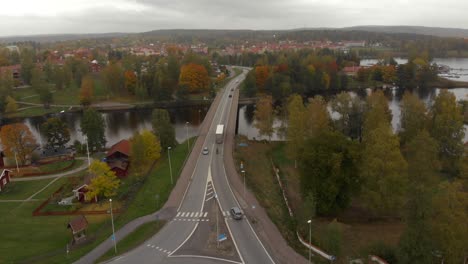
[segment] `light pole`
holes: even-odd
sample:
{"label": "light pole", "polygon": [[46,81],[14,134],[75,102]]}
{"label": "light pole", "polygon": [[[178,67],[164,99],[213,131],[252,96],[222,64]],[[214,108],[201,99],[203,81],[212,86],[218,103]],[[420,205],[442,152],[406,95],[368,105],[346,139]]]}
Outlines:
{"label": "light pole", "polygon": [[14,153],[17,170],[17,174],[19,171],[19,167],[18,163],[16,150],[15,149]]}
{"label": "light pole", "polygon": [[186,125],[186,133],[187,141],[188,151],[190,151],[190,142],[188,132],[188,127],[189,123],[187,120]]}
{"label": "light pole", "polygon": [[219,210],[218,206],[219,204],[217,198],[217,194],[215,194],[216,204],[216,232],[217,248],[219,248],[219,225],[218,223],[219,219],[218,221],[219,216],[217,215],[219,215],[219,211],[217,210]]}
{"label": "light pole", "polygon": [[109,199],[110,205],[111,220],[112,226],[112,241],[113,239],[115,253],[117,253],[116,241],[114,225],[113,216],[112,203],[112,199]]}
{"label": "light pole", "polygon": [[201,124],[201,109],[198,109],[198,120],[199,122],[197,123]]}
{"label": "light pole", "polygon": [[246,184],[245,177],[245,170],[240,171],[242,172],[243,176],[243,197],[245,201]]}
{"label": "light pole", "polygon": [[173,185],[173,176],[172,171],[171,158],[170,153],[171,147],[168,147],[168,153],[169,163],[170,171],[171,185]]}
{"label": "light pole", "polygon": [[88,139],[87,135],[85,135],[86,145],[87,151],[88,165],[88,169],[90,169],[90,165],[91,165],[90,159],[89,148]]}
{"label": "light pole", "polygon": [[311,262],[311,222],[313,221],[309,220],[307,222],[309,225],[309,257],[308,259],[310,264]]}

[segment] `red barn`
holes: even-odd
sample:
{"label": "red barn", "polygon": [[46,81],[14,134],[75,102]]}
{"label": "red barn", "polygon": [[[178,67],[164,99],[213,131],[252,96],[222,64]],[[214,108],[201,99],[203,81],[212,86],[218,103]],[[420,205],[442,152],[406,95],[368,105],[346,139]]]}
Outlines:
{"label": "red barn", "polygon": [[10,181],[10,172],[12,171],[4,169],[0,176],[0,190],[1,192]]}
{"label": "red barn", "polygon": [[130,142],[127,140],[122,140],[112,146],[107,153],[106,157],[106,161],[109,166],[116,174],[116,176],[120,178],[128,176],[129,161],[130,153]]}
{"label": "red barn", "polygon": [[0,168],[5,166],[4,161],[4,155],[3,151],[0,151]]}

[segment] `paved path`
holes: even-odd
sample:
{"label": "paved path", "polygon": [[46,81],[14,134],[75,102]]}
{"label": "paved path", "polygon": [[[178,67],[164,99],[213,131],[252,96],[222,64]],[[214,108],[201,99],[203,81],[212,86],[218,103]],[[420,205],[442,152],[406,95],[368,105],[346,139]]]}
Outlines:
{"label": "paved path", "polygon": [[21,202],[19,203],[26,202],[34,202],[42,200],[40,199],[29,199],[25,200],[0,200],[0,203],[12,203]]}
{"label": "paved path", "polygon": [[78,172],[85,170],[88,166],[87,158],[83,157],[75,158],[78,160],[83,160],[84,162],[82,165],[72,170],[60,173],[50,175],[38,176],[27,177],[13,178],[11,180],[12,182],[27,181],[39,180],[57,178],[65,177],[69,177]]}

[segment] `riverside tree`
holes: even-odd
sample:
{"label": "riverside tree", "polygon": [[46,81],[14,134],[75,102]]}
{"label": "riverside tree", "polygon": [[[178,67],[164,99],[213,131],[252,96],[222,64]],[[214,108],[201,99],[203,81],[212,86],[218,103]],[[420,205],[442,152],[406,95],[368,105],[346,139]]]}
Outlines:
{"label": "riverside tree", "polygon": [[30,130],[25,124],[21,123],[16,123],[12,124],[1,126],[0,133],[0,137],[5,155],[10,158],[17,157],[19,164],[23,165],[27,164],[28,160],[32,153],[37,147],[37,143]]}
{"label": "riverside tree", "polygon": [[259,131],[260,136],[267,136],[270,142],[272,136],[274,132],[273,124],[274,120],[274,115],[272,97],[270,96],[263,97],[257,102],[256,107],[254,114],[255,121],[255,126]]}
{"label": "riverside tree", "polygon": [[426,112],[427,112],[426,108],[423,102],[415,95],[411,93],[406,92],[403,97],[401,104],[401,127],[400,138],[403,144],[409,142],[426,127],[428,119]]}
{"label": "riverside tree", "polygon": [[67,126],[63,121],[56,117],[48,118],[46,122],[42,124],[41,129],[45,135],[47,139],[47,146],[53,148],[59,148],[63,146],[70,141],[70,132]]}
{"label": "riverside tree", "polygon": [[88,109],[84,111],[83,117],[81,120],[81,129],[83,134],[87,137],[89,149],[93,151],[96,151],[104,148],[106,143],[105,134],[104,135],[105,129],[105,123],[103,118],[100,113],[93,109]]}
{"label": "riverside tree", "polygon": [[168,111],[164,109],[154,109],[152,113],[152,126],[154,134],[159,138],[162,147],[164,151],[169,147],[173,147],[176,145],[175,134],[175,130],[170,120],[170,117]]}
{"label": "riverside tree", "polygon": [[161,152],[161,146],[159,140],[151,131],[147,130],[143,130],[141,133],[137,133],[132,137],[131,142],[131,162],[133,170],[139,173],[144,172],[149,169],[152,164],[160,158]]}

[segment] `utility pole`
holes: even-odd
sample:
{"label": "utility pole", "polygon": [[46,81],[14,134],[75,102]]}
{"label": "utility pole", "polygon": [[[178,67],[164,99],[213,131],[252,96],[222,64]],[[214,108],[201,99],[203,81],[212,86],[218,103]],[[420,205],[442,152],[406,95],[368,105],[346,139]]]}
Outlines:
{"label": "utility pole", "polygon": [[190,150],[190,141],[188,133],[188,127],[189,123],[187,120],[186,125],[186,133],[187,141],[188,153]]}
{"label": "utility pole", "polygon": [[219,214],[219,207],[218,209],[219,203],[217,199],[217,195],[215,195],[216,203],[216,232],[217,248],[219,248],[219,219],[218,220],[219,216],[218,216]]}
{"label": "utility pole", "polygon": [[113,239],[115,253],[117,253],[116,241],[114,225],[113,216],[112,203],[112,199],[109,199],[110,205],[111,220],[112,226],[112,241]]}
{"label": "utility pole", "polygon": [[171,158],[170,153],[171,147],[168,147],[168,155],[169,161],[170,173],[171,185],[173,185],[173,176],[172,171]]}
{"label": "utility pole", "polygon": [[245,171],[245,170],[240,171],[242,172],[243,176],[243,197],[245,201],[246,186]]}
{"label": "utility pole", "polygon": [[309,225],[309,255],[308,260],[310,264],[311,262],[311,220],[308,220],[307,222]]}

